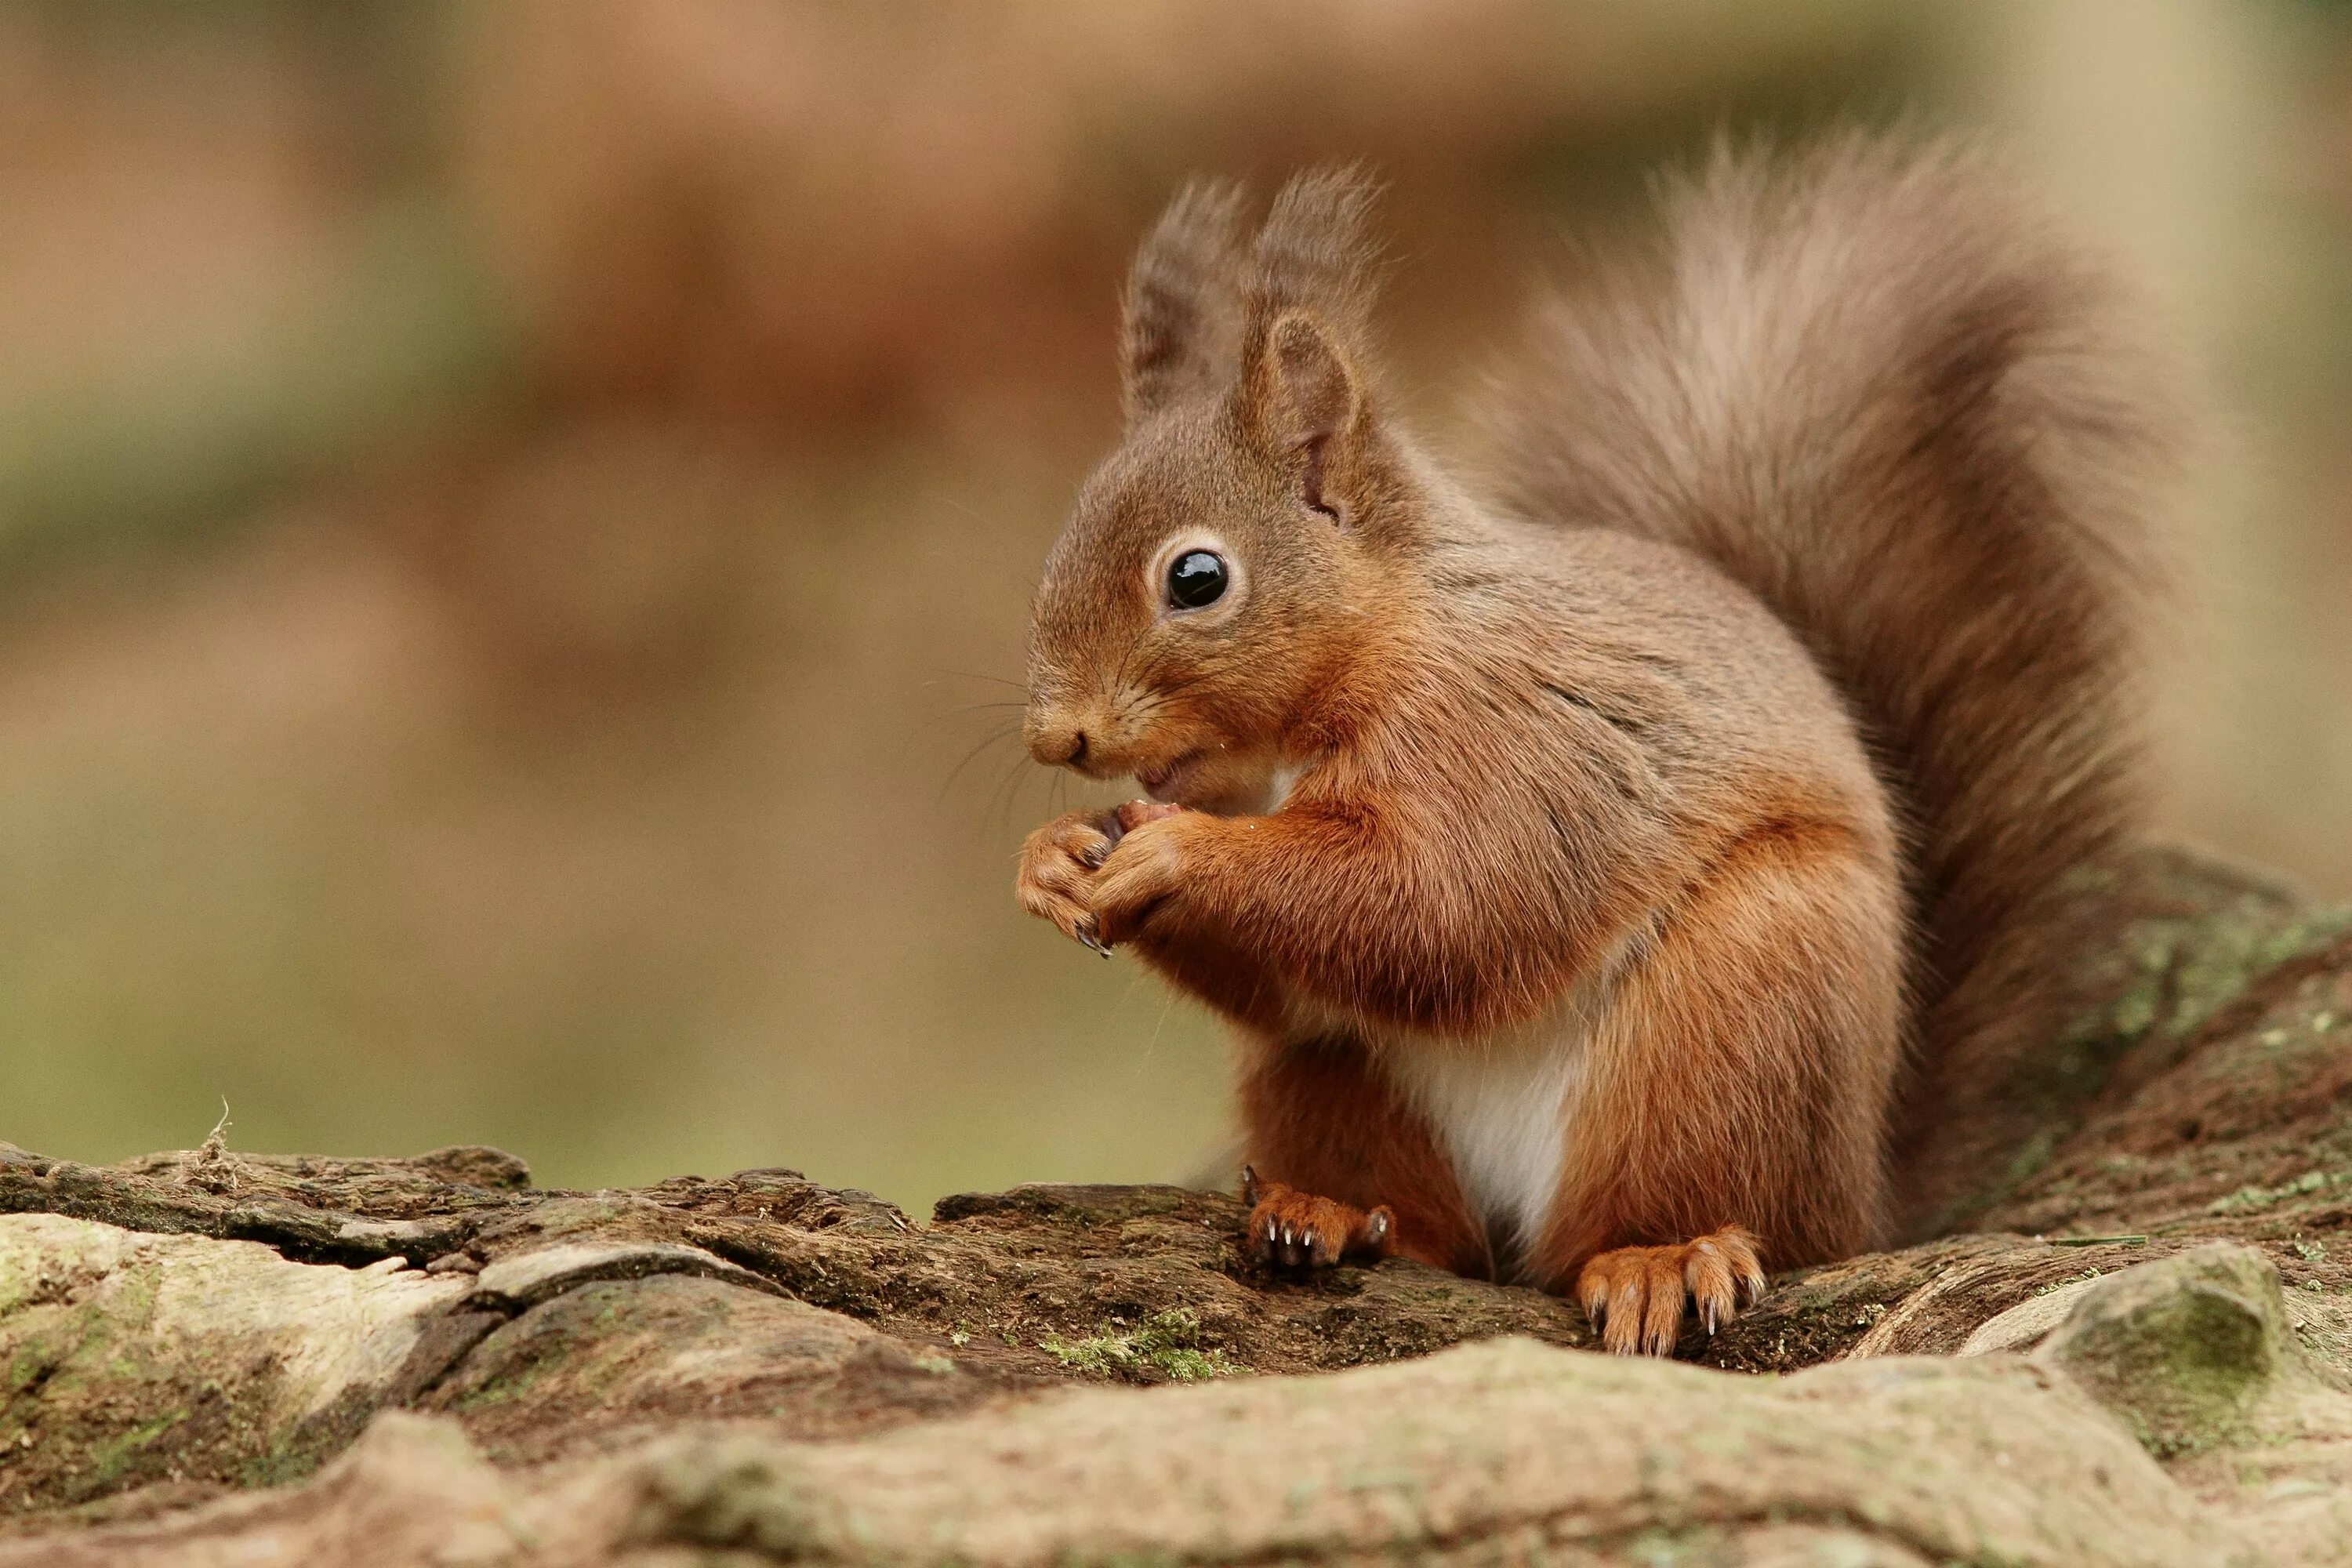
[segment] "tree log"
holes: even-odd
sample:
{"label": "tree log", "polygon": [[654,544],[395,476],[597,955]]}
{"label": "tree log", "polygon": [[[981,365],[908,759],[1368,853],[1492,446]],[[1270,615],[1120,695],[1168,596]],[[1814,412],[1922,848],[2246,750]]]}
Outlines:
{"label": "tree log", "polygon": [[2261,879],[2174,851],[2146,851],[2077,889],[2074,1026],[1918,1153],[1944,1219],[1917,1245],[1780,1277],[1760,1306],[1710,1337],[1693,1326],[1672,1363],[1606,1358],[1572,1304],[1393,1260],[1300,1279],[1246,1263],[1234,1197],[1169,1187],[1039,1186],[945,1199],[924,1226],[878,1199],[775,1169],[593,1194],[538,1190],[511,1155],[474,1148],[389,1161],[247,1155],[218,1146],[92,1167],[0,1148],[0,1563],[969,1563],[1549,1561],[1562,1563],[2352,1563],[2352,910],[2312,910]]}

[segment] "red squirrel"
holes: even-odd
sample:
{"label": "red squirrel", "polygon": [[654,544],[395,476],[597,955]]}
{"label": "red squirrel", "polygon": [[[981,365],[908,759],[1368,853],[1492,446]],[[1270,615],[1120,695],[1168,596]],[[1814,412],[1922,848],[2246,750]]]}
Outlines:
{"label": "red squirrel", "polygon": [[1039,763],[1138,781],[1150,801],[1053,821],[1027,840],[1016,880],[1023,906],[1097,951],[1126,948],[1238,1033],[1251,1251],[1294,1268],[1385,1254],[1574,1295],[1614,1352],[1670,1352],[1690,1300],[1709,1331],[1763,1292],[1766,1272],[1857,1254],[1896,1233],[1918,1138],[2002,1058],[2052,1037],[2059,883],[2114,844],[2137,811],[2127,681],[2146,548],[2142,491],[2168,439],[2105,282],[2025,211],[1969,147],[1853,135],[1793,153],[1724,150],[1662,194],[1662,234],[1577,296],[1543,304],[1484,399],[1478,463],[1444,468],[1398,421],[1376,368],[1369,184],[1352,171],[1297,177],[1253,227],[1233,186],[1194,186],[1170,206],[1135,259],[1123,317],[1125,437],[1083,487],[1035,595],[1024,738]]}

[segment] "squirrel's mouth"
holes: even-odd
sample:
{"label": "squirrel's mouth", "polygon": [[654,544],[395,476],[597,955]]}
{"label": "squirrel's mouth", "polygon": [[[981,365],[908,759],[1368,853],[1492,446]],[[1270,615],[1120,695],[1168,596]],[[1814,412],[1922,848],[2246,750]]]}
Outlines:
{"label": "squirrel's mouth", "polygon": [[1135,775],[1138,784],[1150,799],[1162,803],[1176,802],[1204,753],[1202,750],[1196,749],[1183,753],[1169,762],[1149,769],[1139,769]]}

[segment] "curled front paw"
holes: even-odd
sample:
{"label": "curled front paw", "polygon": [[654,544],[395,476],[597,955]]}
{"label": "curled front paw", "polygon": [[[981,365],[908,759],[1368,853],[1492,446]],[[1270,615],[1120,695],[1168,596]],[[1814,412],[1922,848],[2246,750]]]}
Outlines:
{"label": "curled front paw", "polygon": [[1069,813],[1034,831],[1024,845],[1016,875],[1015,895],[1025,910],[1049,921],[1076,941],[1108,956],[1109,947],[1097,937],[1089,905],[1095,879],[1123,832],[1117,814],[1107,810]]}
{"label": "curled front paw", "polygon": [[[1095,906],[1107,862],[1129,832],[1180,814],[1182,807],[1137,799],[1112,809],[1071,812],[1034,830],[1024,842],[1016,874],[1016,899],[1028,912],[1048,921],[1074,940],[1108,958],[1117,936],[1104,935]],[[1124,900],[1114,897],[1112,907],[1125,909]]]}
{"label": "curled front paw", "polygon": [[1244,1234],[1245,1252],[1260,1263],[1285,1268],[1328,1268],[1349,1256],[1386,1257],[1392,1249],[1394,1235],[1393,1213],[1384,1205],[1363,1210],[1279,1184],[1259,1181],[1253,1168],[1244,1167],[1244,1200],[1252,1205]]}
{"label": "curled front paw", "polygon": [[1709,1334],[1762,1296],[1767,1283],[1753,1236],[1743,1227],[1732,1226],[1688,1242],[1670,1246],[1620,1248],[1596,1256],[1580,1270],[1575,1291],[1590,1320],[1601,1332],[1604,1348],[1615,1353],[1669,1354],[1678,1338],[1685,1295],[1693,1300]]}
{"label": "curled front paw", "polygon": [[1124,831],[1088,889],[1088,908],[1094,932],[1102,943],[1111,947],[1146,933],[1183,889],[1186,873],[1185,835],[1198,814],[1153,810],[1144,802],[1145,810],[1134,813],[1131,824],[1122,817]]}

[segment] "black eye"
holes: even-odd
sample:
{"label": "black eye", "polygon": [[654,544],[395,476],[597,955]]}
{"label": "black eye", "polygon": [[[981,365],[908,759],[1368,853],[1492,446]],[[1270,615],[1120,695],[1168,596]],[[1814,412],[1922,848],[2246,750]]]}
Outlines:
{"label": "black eye", "polygon": [[1228,587],[1229,571],[1223,559],[1210,551],[1195,550],[1179,556],[1169,568],[1167,589],[1168,603],[1177,609],[1197,609],[1213,604],[1222,597]]}

